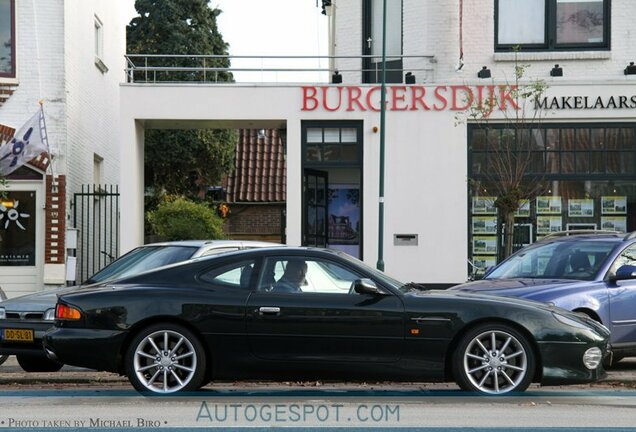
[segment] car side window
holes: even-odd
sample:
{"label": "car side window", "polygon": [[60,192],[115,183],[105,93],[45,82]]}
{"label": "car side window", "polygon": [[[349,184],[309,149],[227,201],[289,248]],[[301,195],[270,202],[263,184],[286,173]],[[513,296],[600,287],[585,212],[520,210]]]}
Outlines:
{"label": "car side window", "polygon": [[615,275],[617,270],[624,265],[631,265],[636,266],[636,243],[626,248],[616,259],[612,265],[609,271],[609,275]]}
{"label": "car side window", "polygon": [[326,293],[349,294],[353,283],[356,279],[366,277],[329,260],[317,258],[308,259],[297,257],[278,257],[267,259],[264,266],[264,271],[259,284],[259,290],[282,293]]}
{"label": "car side window", "polygon": [[199,275],[199,280],[214,287],[222,288],[243,289],[249,289],[253,274],[253,270],[255,266],[255,260],[246,260],[237,263],[233,263],[207,270]]}

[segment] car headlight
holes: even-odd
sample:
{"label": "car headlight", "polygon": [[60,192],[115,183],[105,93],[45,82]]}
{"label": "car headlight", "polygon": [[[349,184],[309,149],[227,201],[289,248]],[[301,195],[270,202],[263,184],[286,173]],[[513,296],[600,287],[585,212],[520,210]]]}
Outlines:
{"label": "car headlight", "polygon": [[6,312],[4,307],[0,307],[0,319],[6,319]]}
{"label": "car headlight", "polygon": [[51,308],[47,310],[46,310],[43,316],[43,319],[46,321],[54,321],[55,319],[55,308]]}
{"label": "car headlight", "polygon": [[553,312],[553,315],[557,321],[561,322],[563,324],[576,328],[588,330],[592,329],[592,327],[584,323],[575,320],[570,318]]}
{"label": "car headlight", "polygon": [[583,362],[586,368],[592,370],[597,368],[601,362],[603,357],[601,349],[597,347],[593,347],[585,351],[583,358]]}

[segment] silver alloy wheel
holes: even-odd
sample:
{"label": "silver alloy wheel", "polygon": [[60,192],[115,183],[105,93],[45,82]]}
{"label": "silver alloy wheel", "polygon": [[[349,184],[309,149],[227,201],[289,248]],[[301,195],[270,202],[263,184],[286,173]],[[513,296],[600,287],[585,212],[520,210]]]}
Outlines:
{"label": "silver alloy wheel", "polygon": [[515,390],[528,374],[528,354],[517,338],[507,332],[499,330],[491,330],[478,335],[470,341],[464,353],[463,363],[464,371],[469,381],[481,392],[492,394],[500,394]]}
{"label": "silver alloy wheel", "polygon": [[179,391],[191,381],[197,369],[197,356],[193,345],[184,335],[172,330],[161,330],[152,333],[143,338],[136,348],[134,354],[133,367],[137,377],[147,390],[158,393],[170,393]]}

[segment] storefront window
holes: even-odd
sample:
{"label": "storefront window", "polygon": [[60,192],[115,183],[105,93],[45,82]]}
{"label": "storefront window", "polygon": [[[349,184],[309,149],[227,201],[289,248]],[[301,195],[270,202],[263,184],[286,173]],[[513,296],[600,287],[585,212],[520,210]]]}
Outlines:
{"label": "storefront window", "polygon": [[13,78],[16,76],[15,69],[15,27],[14,4],[14,0],[0,0],[0,78],[5,77]]}
{"label": "storefront window", "polygon": [[[527,188],[535,187],[536,194],[523,204],[515,216],[514,244],[516,250],[551,233],[574,230],[606,230],[624,232],[636,230],[636,127],[627,125],[552,125],[548,128],[517,132],[516,147],[508,147],[520,154],[528,153]],[[501,251],[502,229],[495,204],[498,187],[498,180],[489,167],[496,164],[497,148],[501,143],[485,137],[503,139],[509,131],[502,126],[485,130],[475,126],[469,128],[471,171],[469,214],[470,226],[469,254],[474,264],[481,268],[495,266]]]}

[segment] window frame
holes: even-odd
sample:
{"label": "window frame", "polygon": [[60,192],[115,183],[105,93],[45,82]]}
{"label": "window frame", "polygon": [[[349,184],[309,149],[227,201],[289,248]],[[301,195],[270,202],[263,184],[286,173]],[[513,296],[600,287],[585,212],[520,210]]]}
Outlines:
{"label": "window frame", "polygon": [[514,50],[516,46],[522,51],[598,51],[611,50],[611,0],[603,0],[603,41],[596,43],[557,43],[556,38],[556,30],[557,0],[545,0],[545,25],[544,32],[545,42],[542,44],[499,44],[499,4],[500,0],[495,0],[494,9],[494,28],[495,52],[508,52]]}
{"label": "window frame", "polygon": [[94,17],[94,61],[95,65],[103,75],[109,70],[104,61],[104,25],[101,19],[95,14]]}
{"label": "window frame", "polygon": [[11,35],[11,70],[9,73],[0,71],[0,80],[9,79],[17,79],[17,64],[16,57],[17,59],[16,44],[16,17],[15,0],[9,0],[10,6]]}

